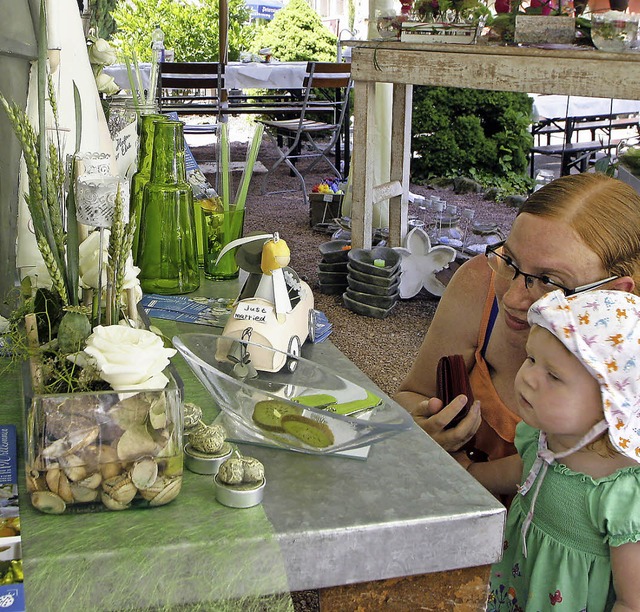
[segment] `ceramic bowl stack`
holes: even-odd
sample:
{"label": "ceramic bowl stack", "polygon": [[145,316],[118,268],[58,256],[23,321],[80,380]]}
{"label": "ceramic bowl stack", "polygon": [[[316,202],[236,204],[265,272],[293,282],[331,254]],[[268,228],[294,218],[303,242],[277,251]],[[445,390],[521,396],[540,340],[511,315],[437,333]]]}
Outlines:
{"label": "ceramic bowl stack", "polygon": [[327,294],[342,294],[347,286],[347,275],[348,255],[350,247],[350,241],[346,240],[332,240],[320,245],[319,249],[322,255],[322,259],[319,265],[318,276],[319,280],[320,292]]}
{"label": "ceramic bowl stack", "polygon": [[391,311],[397,302],[399,295],[400,254],[392,248],[384,247],[375,247],[371,249],[352,249],[348,252],[347,279],[348,287],[343,296],[344,303],[347,308],[359,314],[376,318],[385,318]]}

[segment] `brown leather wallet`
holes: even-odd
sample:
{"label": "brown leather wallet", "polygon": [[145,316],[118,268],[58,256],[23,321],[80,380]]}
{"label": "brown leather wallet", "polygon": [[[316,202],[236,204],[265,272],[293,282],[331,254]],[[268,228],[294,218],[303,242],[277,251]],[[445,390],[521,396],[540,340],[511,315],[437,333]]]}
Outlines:
{"label": "brown leather wallet", "polygon": [[467,415],[474,400],[473,394],[470,383],[465,363],[462,355],[452,355],[443,357],[438,361],[437,372],[437,397],[443,401],[443,406],[447,406],[457,395],[464,394],[467,398],[467,404],[445,428],[446,429],[454,427]]}

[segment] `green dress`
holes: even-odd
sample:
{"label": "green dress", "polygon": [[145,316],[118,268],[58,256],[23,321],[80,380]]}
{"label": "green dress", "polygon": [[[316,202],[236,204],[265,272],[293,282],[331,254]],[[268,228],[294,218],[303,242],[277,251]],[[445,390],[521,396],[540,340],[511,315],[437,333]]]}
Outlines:
{"label": "green dress", "polygon": [[[534,485],[527,495],[516,495],[508,514],[502,561],[492,567],[487,611],[595,611],[610,610],[615,602],[609,547],[640,541],[640,465],[619,470],[611,475],[597,479],[571,470],[555,461],[549,468],[542,484],[534,509],[533,520],[527,532],[528,557],[524,558],[521,526],[530,508]],[[527,476],[537,454],[539,431],[522,422],[516,428],[516,446],[523,460],[523,479]]]}

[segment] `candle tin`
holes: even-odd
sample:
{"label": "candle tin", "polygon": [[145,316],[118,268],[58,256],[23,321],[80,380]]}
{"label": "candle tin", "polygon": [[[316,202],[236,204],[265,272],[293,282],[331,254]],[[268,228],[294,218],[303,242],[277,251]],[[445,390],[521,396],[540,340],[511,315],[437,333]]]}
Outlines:
{"label": "candle tin", "polygon": [[217,474],[214,478],[216,500],[220,503],[226,506],[236,508],[250,508],[262,502],[267,479],[263,478],[261,483],[245,483],[238,485],[228,485],[219,481]]}

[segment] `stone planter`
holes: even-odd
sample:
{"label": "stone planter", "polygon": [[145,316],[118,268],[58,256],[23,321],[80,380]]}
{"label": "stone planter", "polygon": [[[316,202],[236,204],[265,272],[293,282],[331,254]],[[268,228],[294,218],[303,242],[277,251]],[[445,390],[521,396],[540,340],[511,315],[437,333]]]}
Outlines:
{"label": "stone planter", "polygon": [[104,391],[55,395],[33,394],[29,371],[25,370],[26,435],[25,464],[27,487],[32,505],[43,513],[58,514],[83,511],[120,510],[136,507],[151,507],[163,505],[173,500],[180,491],[183,471],[181,402],[180,391],[173,376],[165,389],[127,392]]}
{"label": "stone planter", "polygon": [[575,18],[566,16],[525,15],[519,14],[516,16],[515,29],[515,42],[522,44],[572,44],[575,40]]}
{"label": "stone planter", "polygon": [[313,193],[309,193],[310,221],[310,225],[312,228],[321,223],[329,223],[335,218],[339,218],[342,214],[341,210],[342,208],[343,194]]}

